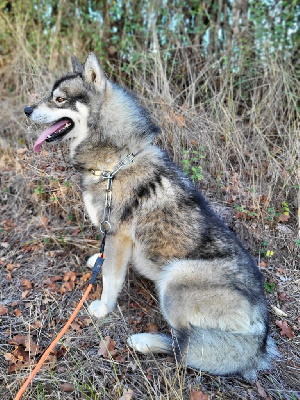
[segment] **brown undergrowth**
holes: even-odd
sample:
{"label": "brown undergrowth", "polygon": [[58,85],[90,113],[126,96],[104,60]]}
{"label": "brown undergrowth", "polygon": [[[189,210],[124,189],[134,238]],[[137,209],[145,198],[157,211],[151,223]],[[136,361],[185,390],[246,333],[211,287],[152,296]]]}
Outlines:
{"label": "brown undergrowth", "polygon": [[[187,70],[184,87],[172,85],[172,74],[165,75],[161,59],[151,55],[135,78],[135,91],[141,94],[143,101],[163,130],[157,141],[191,177],[217,211],[248,247],[265,275],[265,287],[270,307],[271,329],[281,354],[273,369],[261,374],[258,382],[248,383],[237,378],[216,377],[178,365],[176,359],[157,355],[148,357],[133,353],[126,343],[129,333],[162,330],[169,331],[160,313],[155,291],[152,283],[138,276],[130,269],[115,311],[102,321],[91,320],[85,308],[81,311],[65,337],[35,379],[24,398],[33,399],[131,399],[299,399],[299,332],[300,328],[299,289],[299,239],[297,235],[298,189],[297,173],[296,120],[294,101],[294,79],[291,71],[274,63],[251,80],[247,105],[241,91],[234,88],[227,72],[217,79],[209,65],[199,65]],[[1,99],[1,167],[0,266],[1,271],[0,326],[0,398],[11,400],[43,351],[63,325],[79,300],[90,274],[85,265],[86,258],[98,250],[100,234],[90,224],[82,203],[79,177],[68,162],[67,148],[63,146],[45,146],[39,155],[34,154],[32,146],[37,128],[28,124],[23,115],[22,107],[31,102],[28,96],[38,97],[53,78],[51,74],[32,71],[30,62],[19,76],[19,90],[9,93],[10,82],[1,81],[5,95]],[[94,298],[102,290],[99,278],[97,287],[89,297]],[[177,73],[185,60],[178,54]]]}

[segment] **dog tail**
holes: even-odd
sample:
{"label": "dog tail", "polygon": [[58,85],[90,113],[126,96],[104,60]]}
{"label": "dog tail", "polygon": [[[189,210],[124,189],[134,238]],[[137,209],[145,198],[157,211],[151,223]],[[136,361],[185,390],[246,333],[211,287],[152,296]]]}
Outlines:
{"label": "dog tail", "polygon": [[178,360],[183,360],[189,366],[196,369],[206,371],[215,375],[238,375],[249,381],[256,380],[258,371],[270,368],[272,359],[279,355],[276,348],[275,343],[268,333],[264,336],[247,333],[235,332],[229,332],[212,329],[205,330],[198,327],[192,327],[189,329],[185,329],[175,332],[173,336],[173,348],[175,348]]}

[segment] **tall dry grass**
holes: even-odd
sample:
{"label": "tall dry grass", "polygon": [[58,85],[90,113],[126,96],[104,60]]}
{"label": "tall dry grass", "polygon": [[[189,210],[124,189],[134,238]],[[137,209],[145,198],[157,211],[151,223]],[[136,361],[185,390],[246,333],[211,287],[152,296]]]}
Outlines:
{"label": "tall dry grass", "polygon": [[189,151],[191,159],[195,150],[206,158],[195,162],[201,164],[206,179],[218,180],[219,186],[227,187],[234,180],[242,198],[248,197],[244,194],[250,189],[251,198],[256,209],[260,209],[259,200],[263,194],[267,199],[264,204],[264,213],[272,205],[278,208],[283,200],[288,200],[295,213],[299,205],[297,199],[297,192],[299,188],[299,177],[297,173],[297,163],[299,159],[299,115],[297,111],[297,101],[299,94],[295,69],[293,65],[270,59],[245,66],[244,70],[233,71],[231,65],[224,65],[224,59],[214,59],[203,62],[199,61],[189,66],[188,49],[182,49],[175,54],[174,66],[171,70],[161,53],[145,55],[139,69],[132,66],[134,77],[134,89],[142,93],[145,104],[151,110],[157,121],[164,128],[158,142],[169,151],[178,164],[182,164],[183,152]]}
{"label": "tall dry grass", "polygon": [[[296,285],[297,253],[289,248],[290,241],[297,238],[297,211],[299,207],[299,177],[296,172],[299,159],[299,117],[297,110],[298,85],[294,66],[276,59],[269,59],[236,69],[223,57],[201,61],[190,48],[178,48],[173,54],[172,64],[163,52],[149,53],[141,52],[139,60],[132,61],[122,70],[111,65],[104,66],[110,78],[133,90],[140,98],[162,130],[157,141],[181,167],[196,168],[199,176],[195,181],[209,199],[217,201],[224,208],[230,207],[231,215],[235,213],[235,206],[246,210],[245,216],[254,222],[251,233],[258,232],[255,242],[249,241],[248,246],[256,256],[258,245],[267,235],[275,237],[272,243],[276,259],[288,269],[286,283],[291,300],[287,307],[291,316],[290,325],[296,321]],[[69,57],[73,51],[71,47],[59,56],[53,43],[51,63],[44,45],[33,47],[24,40],[24,32],[31,23],[25,15],[14,22],[1,20],[10,33],[10,54],[1,59],[1,132],[1,190],[3,219],[16,219],[22,228],[2,233],[1,240],[14,241],[15,247],[0,257],[5,264],[22,259],[23,269],[16,272],[12,286],[3,280],[3,297],[9,301],[14,301],[24,275],[33,276],[37,284],[54,271],[62,273],[72,268],[83,272],[83,262],[99,245],[83,208],[77,178],[61,156],[59,147],[54,152],[50,146],[44,156],[34,156],[32,146],[37,128],[26,120],[23,114],[23,108],[43,95],[59,75],[69,69]],[[54,398],[58,392],[63,400],[71,397],[60,388],[62,383],[73,382],[78,394],[90,398],[119,398],[127,385],[134,390],[137,398],[162,399],[188,399],[191,387],[195,387],[216,398],[231,399],[258,398],[257,386],[236,380],[222,379],[182,368],[176,362],[157,357],[147,358],[134,354],[129,355],[130,360],[118,362],[99,359],[97,348],[101,335],[113,335],[121,349],[126,346],[126,338],[133,329],[129,322],[134,311],[128,306],[132,300],[141,302],[141,291],[153,297],[153,287],[144,280],[139,280],[130,273],[127,283],[128,291],[124,291],[120,299],[121,306],[106,321],[85,327],[84,336],[89,345],[82,350],[82,337],[71,333],[65,343],[69,356],[58,362],[61,373],[45,369],[30,390],[31,398]],[[295,399],[297,378],[293,365],[281,363],[274,372],[261,378],[263,386],[274,399]],[[46,346],[53,331],[51,323],[65,318],[80,294],[78,290],[61,298],[47,297],[49,313],[42,315],[43,326],[37,329],[36,336],[42,345]],[[40,305],[45,300],[38,286],[30,299],[32,304],[20,319],[10,315],[4,321],[12,336],[19,332],[28,333],[37,318]],[[18,382],[28,373],[22,371],[15,375],[8,374],[6,362],[1,357],[0,370],[6,386],[0,386],[0,393],[4,399],[16,392]],[[287,234],[281,232],[274,211],[280,213],[283,201],[288,202],[291,217],[287,225]],[[277,332],[277,341],[296,365],[297,345],[285,340]],[[146,319],[166,329],[155,302]],[[31,240],[38,250],[34,254],[24,255],[19,246]],[[39,221],[42,215],[50,221],[50,229],[44,231]],[[270,271],[265,272],[268,280],[275,280],[275,271],[270,263]],[[74,238],[72,230],[79,227],[83,235]],[[279,303],[275,294],[270,297],[274,305]],[[79,52],[78,57],[83,62],[86,55]],[[242,222],[247,229],[249,221],[245,218]],[[1,354],[9,350],[6,342]],[[283,251],[276,255],[276,246]],[[272,231],[265,231],[266,224]]]}

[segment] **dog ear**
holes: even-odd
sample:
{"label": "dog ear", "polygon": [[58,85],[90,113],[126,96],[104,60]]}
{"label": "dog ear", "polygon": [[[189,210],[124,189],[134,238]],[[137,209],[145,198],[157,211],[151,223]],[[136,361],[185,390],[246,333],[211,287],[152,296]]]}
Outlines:
{"label": "dog ear", "polygon": [[86,82],[92,85],[94,85],[97,90],[104,90],[107,78],[99,63],[97,58],[96,57],[93,53],[90,53],[85,62],[83,68],[83,77]]}
{"label": "dog ear", "polygon": [[71,58],[71,62],[72,72],[75,73],[82,73],[83,71],[83,67],[81,63],[79,61],[75,55],[72,55]]}

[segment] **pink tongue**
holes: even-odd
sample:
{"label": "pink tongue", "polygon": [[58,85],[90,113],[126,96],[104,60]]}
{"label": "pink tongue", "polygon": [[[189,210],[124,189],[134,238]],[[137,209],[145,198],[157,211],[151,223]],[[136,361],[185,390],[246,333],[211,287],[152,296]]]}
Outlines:
{"label": "pink tongue", "polygon": [[36,152],[40,152],[42,145],[42,143],[46,140],[48,136],[54,134],[56,131],[70,121],[67,120],[62,120],[51,126],[41,133],[41,134],[37,140],[34,145],[34,151]]}

